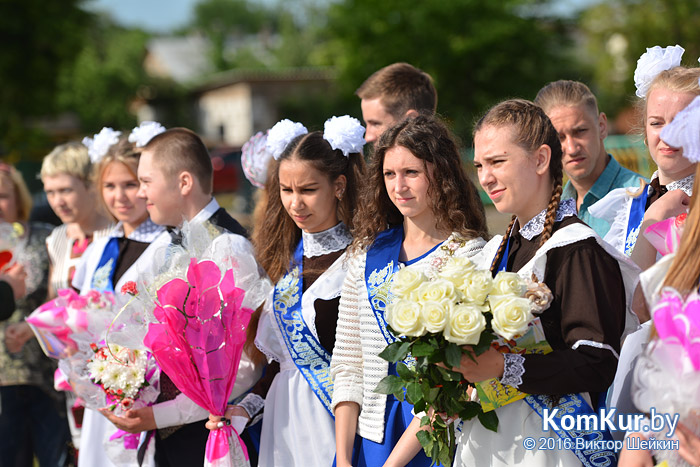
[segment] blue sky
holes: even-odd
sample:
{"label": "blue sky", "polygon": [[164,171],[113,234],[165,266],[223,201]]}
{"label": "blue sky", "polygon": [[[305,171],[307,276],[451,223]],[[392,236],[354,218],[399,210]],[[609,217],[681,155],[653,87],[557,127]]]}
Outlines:
{"label": "blue sky", "polygon": [[[90,0],[85,4],[91,10],[108,12],[118,23],[128,26],[141,27],[151,32],[166,33],[188,23],[193,11],[193,7],[199,0]],[[554,0],[554,12],[564,14],[580,8],[585,5],[595,2],[597,0]],[[259,2],[270,3],[274,0],[252,0]]]}

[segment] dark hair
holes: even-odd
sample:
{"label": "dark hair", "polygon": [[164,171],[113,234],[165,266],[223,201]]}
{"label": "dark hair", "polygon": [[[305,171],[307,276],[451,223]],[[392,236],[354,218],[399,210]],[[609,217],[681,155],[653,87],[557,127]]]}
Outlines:
{"label": "dark hair", "polygon": [[373,99],[380,98],[385,110],[397,120],[403,119],[408,111],[412,109],[422,114],[431,115],[435,113],[437,105],[437,93],[430,75],[407,63],[394,63],[375,72],[357,89],[356,94],[361,99]]}
{"label": "dark hair", "polygon": [[340,149],[333,150],[321,133],[318,131],[298,136],[289,143],[278,160],[270,160],[265,189],[266,193],[264,199],[265,205],[253,233],[253,241],[258,261],[275,283],[287,271],[295,249],[301,238],[301,231],[287,213],[281,201],[279,183],[279,166],[282,161],[295,159],[310,163],[319,172],[325,174],[332,183],[343,174],[347,181],[345,192],[338,204],[338,216],[351,230],[353,226],[353,214],[358,201],[359,187],[362,182],[365,166],[363,156],[358,153],[352,153],[346,158]]}
{"label": "dark hair", "polygon": [[455,142],[446,126],[434,116],[419,116],[405,119],[385,132],[380,138],[375,148],[375,152],[368,168],[368,184],[363,190],[355,221],[354,242],[353,248],[366,248],[371,245],[378,234],[389,226],[402,224],[404,217],[388,196],[384,180],[383,168],[386,152],[393,147],[400,146],[408,150],[416,157],[422,160],[426,169],[429,162],[434,170],[426,172],[429,181],[428,194],[438,229],[450,232],[457,232],[466,238],[487,237],[488,233],[484,209],[475,186],[467,177]]}
{"label": "dark hair", "polygon": [[204,194],[211,194],[213,181],[213,168],[208,150],[199,136],[191,130],[184,128],[172,128],[155,136],[142,148],[142,152],[147,151],[152,152],[154,160],[163,170],[169,176],[177,175],[185,170],[190,173],[197,179]]}
{"label": "dark hair", "polygon": [[[528,152],[533,152],[543,145],[549,146],[551,150],[549,169],[550,176],[553,184],[552,194],[547,208],[546,219],[540,241],[540,246],[546,242],[551,236],[556,213],[561,199],[562,189],[562,150],[557,131],[541,107],[529,101],[521,99],[513,99],[504,101],[491,108],[478,122],[473,131],[474,136],[484,127],[509,127],[514,129],[514,142]],[[515,216],[513,216],[491,266],[492,273],[499,263],[509,236],[515,221]]]}

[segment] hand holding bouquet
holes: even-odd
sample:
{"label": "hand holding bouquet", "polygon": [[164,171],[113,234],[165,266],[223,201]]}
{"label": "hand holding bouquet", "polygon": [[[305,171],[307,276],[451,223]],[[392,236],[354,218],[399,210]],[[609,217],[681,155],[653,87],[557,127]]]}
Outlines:
{"label": "hand holding bouquet", "polygon": [[[488,350],[497,337],[510,340],[526,333],[535,317],[533,313],[541,312],[549,306],[551,294],[544,284],[528,283],[515,273],[501,272],[493,279],[489,270],[478,270],[467,258],[451,257],[440,267],[436,277],[431,281],[422,273],[412,268],[401,269],[394,275],[391,291],[393,298],[387,307],[386,320],[391,330],[399,339],[384,350],[379,356],[391,362],[397,362],[397,375],[389,375],[382,380],[376,390],[381,393],[393,394],[400,400],[406,399],[414,405],[416,413],[432,408],[432,416],[423,417],[421,425],[431,425],[431,430],[418,432],[418,437],[427,455],[435,461],[447,466],[451,465],[456,445],[453,430],[449,427],[448,416],[456,415],[465,421],[477,417],[486,428],[497,431],[498,421],[495,412],[484,412],[479,402],[472,401],[467,390],[474,382],[466,381],[460,373],[449,368],[460,368],[463,354],[472,359]],[[408,366],[403,361],[412,356]]]}

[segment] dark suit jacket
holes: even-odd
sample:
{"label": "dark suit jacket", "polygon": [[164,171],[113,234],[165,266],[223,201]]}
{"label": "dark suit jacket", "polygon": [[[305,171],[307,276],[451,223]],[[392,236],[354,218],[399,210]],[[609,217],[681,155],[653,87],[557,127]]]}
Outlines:
{"label": "dark suit jacket", "polygon": [[248,236],[247,231],[242,227],[238,221],[228,214],[228,213],[225,209],[220,207],[209,219],[209,221],[227,231],[236,234],[241,235],[247,238]]}

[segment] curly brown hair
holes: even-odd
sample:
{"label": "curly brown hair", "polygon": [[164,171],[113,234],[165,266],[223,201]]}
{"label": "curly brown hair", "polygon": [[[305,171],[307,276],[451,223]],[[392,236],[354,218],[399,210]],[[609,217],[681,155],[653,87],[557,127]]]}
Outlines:
{"label": "curly brown hair", "polygon": [[389,227],[403,223],[404,218],[399,210],[392,202],[387,193],[384,180],[383,167],[386,152],[393,147],[400,146],[407,149],[416,157],[422,160],[426,169],[431,163],[433,170],[426,170],[429,184],[428,193],[437,228],[444,231],[458,233],[467,239],[479,237],[488,238],[488,232],[484,208],[481,202],[475,185],[466,175],[456,144],[447,127],[437,117],[420,115],[414,118],[405,119],[385,132],[380,138],[368,167],[367,186],[363,189],[354,222],[355,224],[353,249],[364,249],[370,246],[378,234]]}

